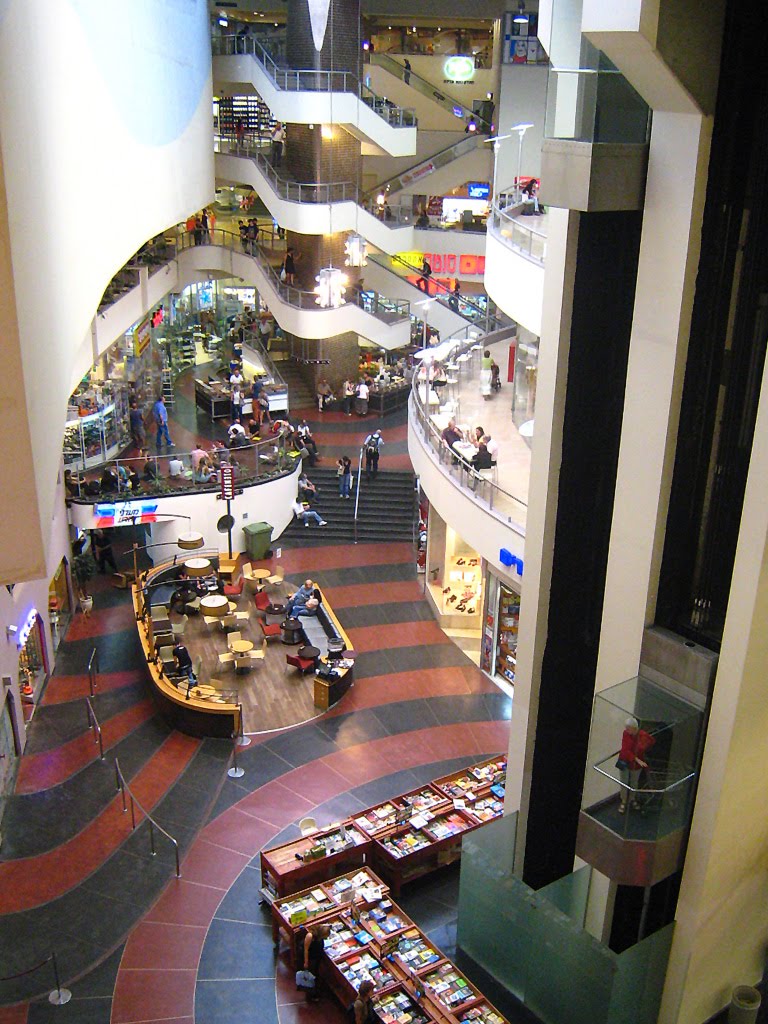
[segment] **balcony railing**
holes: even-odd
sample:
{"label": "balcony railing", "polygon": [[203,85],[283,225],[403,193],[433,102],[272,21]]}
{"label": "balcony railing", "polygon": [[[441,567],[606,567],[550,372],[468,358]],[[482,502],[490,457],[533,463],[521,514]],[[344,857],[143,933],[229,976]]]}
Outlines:
{"label": "balcony railing", "polygon": [[[415,425],[422,440],[445,475],[472,500],[486,509],[524,537],[527,514],[527,502],[503,487],[494,479],[497,469],[478,470],[448,446],[442,437],[442,418],[449,417],[460,423],[461,418],[460,401],[451,403],[447,411],[440,412],[439,399],[427,380],[420,380],[418,372],[414,377],[410,401],[411,422]],[[450,351],[450,359],[455,361],[465,355],[471,358],[490,338],[478,340],[467,327],[439,345],[441,352]]]}
{"label": "balcony railing", "polygon": [[377,95],[349,71],[291,69],[284,66],[282,54],[272,52],[254,38],[230,35],[213,38],[213,56],[250,55],[257,59],[279,90],[289,92],[319,92],[354,93],[378,115],[394,128],[415,127],[417,120],[413,109],[397,107],[385,98]]}
{"label": "balcony railing", "polygon": [[546,258],[547,238],[545,233],[523,224],[517,218],[521,209],[520,204],[505,205],[502,196],[500,202],[493,205],[489,222],[492,234],[509,247],[539,265],[544,266]]}

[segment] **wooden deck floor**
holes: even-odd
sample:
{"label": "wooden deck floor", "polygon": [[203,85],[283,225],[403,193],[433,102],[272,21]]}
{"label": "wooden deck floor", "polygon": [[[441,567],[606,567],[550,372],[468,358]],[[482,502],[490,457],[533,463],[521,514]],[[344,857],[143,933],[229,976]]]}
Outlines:
{"label": "wooden deck floor", "polygon": [[[296,647],[287,646],[278,640],[267,643],[266,656],[262,661],[254,661],[251,669],[235,672],[233,665],[220,665],[218,655],[227,651],[227,633],[217,624],[207,627],[201,615],[189,615],[183,640],[193,660],[199,654],[202,658],[200,681],[219,680],[222,687],[236,689],[243,707],[244,731],[250,733],[270,731],[301,723],[321,715],[322,711],[314,706],[314,674],[303,675],[286,663],[286,654],[295,653]],[[252,596],[244,591],[236,600],[238,611],[250,613],[248,621],[243,620],[238,627],[243,639],[252,640],[256,649],[261,645],[262,635]],[[269,592],[277,600],[280,595],[284,597],[294,589],[283,584],[282,589]],[[175,623],[181,617],[173,614],[172,619]]]}

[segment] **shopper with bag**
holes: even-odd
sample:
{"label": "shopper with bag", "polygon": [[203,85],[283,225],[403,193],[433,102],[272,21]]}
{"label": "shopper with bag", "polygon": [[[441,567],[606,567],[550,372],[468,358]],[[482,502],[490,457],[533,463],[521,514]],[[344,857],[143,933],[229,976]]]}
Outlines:
{"label": "shopper with bag", "polygon": [[297,988],[305,990],[308,1001],[313,1001],[319,998],[318,991],[318,980],[319,968],[325,940],[330,933],[330,926],[326,924],[311,925],[307,930],[303,943],[303,970],[298,971],[296,975]]}

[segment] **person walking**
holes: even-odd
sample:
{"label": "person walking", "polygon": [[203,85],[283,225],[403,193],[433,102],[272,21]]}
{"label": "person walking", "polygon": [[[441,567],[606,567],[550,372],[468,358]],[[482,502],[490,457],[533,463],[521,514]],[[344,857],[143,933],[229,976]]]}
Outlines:
{"label": "person walking", "polygon": [[282,123],[278,121],[275,126],[271,134],[271,162],[273,167],[277,168],[281,166],[282,160],[283,147],[286,135]]}
{"label": "person walking", "polygon": [[305,527],[308,527],[310,521],[314,521],[318,527],[327,526],[327,522],[320,517],[316,511],[310,509],[306,509],[302,503],[297,499],[292,504],[292,509],[297,519],[304,524]]}
{"label": "person walking", "polygon": [[480,384],[480,392],[485,401],[491,396],[492,370],[492,360],[490,352],[487,348],[484,352],[481,363]]}
{"label": "person walking", "polygon": [[367,436],[364,442],[364,447],[366,463],[366,481],[369,482],[376,477],[378,470],[378,465],[381,445],[384,443],[381,434],[381,430],[377,430]]}
{"label": "person walking", "polygon": [[406,58],[404,61],[404,77],[403,75],[404,84],[409,85],[411,75],[412,67],[409,60]]}
{"label": "person walking", "polygon": [[92,541],[95,557],[98,565],[98,569],[101,574],[105,574],[107,563],[111,568],[112,572],[118,572],[112,548],[111,539],[109,532],[103,529],[97,529],[92,532]]}
{"label": "person walking", "polygon": [[352,478],[352,472],[351,461],[348,456],[344,456],[337,461],[337,474],[339,482],[339,496],[344,499],[349,499],[351,494]]}
{"label": "person walking", "polygon": [[153,414],[157,427],[156,446],[159,452],[164,438],[168,448],[175,447],[170,437],[168,427],[168,415],[163,395],[161,394],[158,398],[153,407]]}
{"label": "person walking", "polygon": [[421,270],[421,275],[416,286],[426,294],[428,294],[429,287],[428,282],[432,275],[432,269],[431,265],[425,256],[423,259]]}
{"label": "person walking", "polygon": [[130,404],[129,419],[131,436],[136,447],[140,450],[144,448],[145,444],[145,435],[143,413],[138,407],[136,400],[132,400]]}
{"label": "person walking", "polygon": [[342,387],[342,397],[343,411],[347,416],[351,416],[355,395],[355,384],[348,378],[344,380]]}
{"label": "person walking", "polygon": [[295,250],[290,246],[286,251],[283,267],[285,283],[289,285],[295,285],[296,265],[296,257]]}
{"label": "person walking", "polygon": [[448,302],[449,307],[455,312],[458,313],[459,309],[460,291],[460,283],[458,278],[455,279],[453,289],[449,295]]}

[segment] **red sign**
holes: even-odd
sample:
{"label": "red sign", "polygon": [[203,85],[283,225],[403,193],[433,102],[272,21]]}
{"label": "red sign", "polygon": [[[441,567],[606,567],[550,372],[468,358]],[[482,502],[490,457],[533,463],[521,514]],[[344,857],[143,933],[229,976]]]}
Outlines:
{"label": "red sign", "polygon": [[229,500],[233,499],[235,495],[234,480],[234,474],[233,467],[228,464],[222,464],[220,471],[221,493],[222,498]]}

